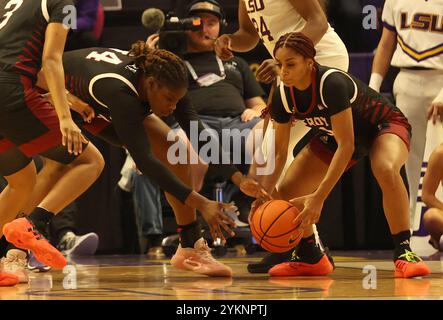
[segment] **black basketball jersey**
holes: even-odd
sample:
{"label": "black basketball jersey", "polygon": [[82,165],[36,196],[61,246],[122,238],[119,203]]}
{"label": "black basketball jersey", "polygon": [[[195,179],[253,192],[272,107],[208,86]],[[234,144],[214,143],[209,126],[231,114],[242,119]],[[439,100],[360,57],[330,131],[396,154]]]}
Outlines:
{"label": "black basketball jersey", "polygon": [[[139,76],[139,71],[134,62],[134,58],[127,56],[128,52],[119,49],[103,48],[96,47],[66,52],[63,56],[63,64],[65,72],[65,85],[68,90],[94,108],[95,112],[109,119],[111,118],[111,108],[117,108],[127,103],[128,97],[132,97],[134,106],[139,106],[147,116],[149,111],[149,107],[138,99],[137,84]],[[112,96],[112,104],[106,102],[107,96]]]}
{"label": "black basketball jersey", "polygon": [[300,91],[292,87],[286,87],[282,82],[274,94],[270,112],[273,119],[280,123],[288,123],[292,117],[304,121],[305,125],[314,129],[324,142],[336,145],[331,124],[331,117],[336,114],[348,108],[352,108],[353,122],[355,138],[355,146],[354,159],[366,155],[379,130],[385,127],[387,123],[393,122],[402,123],[410,130],[410,126],[401,111],[387,99],[353,76],[346,73],[329,67],[319,66],[314,82],[306,90]]}
{"label": "black basketball jersey", "polygon": [[14,73],[28,77],[35,80],[36,75],[41,68],[41,64],[46,28],[49,23],[63,23],[68,14],[72,14],[74,11],[73,0],[0,0],[0,78],[1,72]]}
{"label": "black basketball jersey", "polygon": [[[63,55],[63,62],[66,80],[66,88],[72,93],[80,98],[94,108],[96,115],[102,115],[110,120],[121,142],[128,150],[141,172],[146,175],[164,190],[172,194],[183,202],[189,194],[191,190],[180,181],[159,162],[151,153],[151,149],[143,125],[143,121],[151,112],[148,103],[140,99],[137,90],[137,85],[141,72],[135,64],[133,58],[128,56],[126,51],[108,48],[89,48],[67,52]],[[173,114],[177,121],[190,137],[190,121],[199,121],[199,132],[204,129],[188,98],[184,97],[178,104]],[[236,170],[235,166],[223,165],[217,165],[218,170],[228,179]]]}

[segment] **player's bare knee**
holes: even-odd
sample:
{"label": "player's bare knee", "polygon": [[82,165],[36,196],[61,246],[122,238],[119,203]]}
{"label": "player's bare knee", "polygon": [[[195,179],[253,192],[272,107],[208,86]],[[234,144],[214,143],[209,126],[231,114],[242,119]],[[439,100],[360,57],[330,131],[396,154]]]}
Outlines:
{"label": "player's bare knee", "polygon": [[91,164],[92,168],[96,173],[97,178],[103,171],[105,165],[105,161],[101,153],[96,149],[96,150],[93,155],[93,160]]}
{"label": "player's bare knee", "polygon": [[383,186],[389,187],[393,187],[397,184],[397,180],[400,175],[399,171],[394,165],[390,163],[386,163],[382,162],[383,163],[372,163],[371,165],[373,173],[380,185],[383,189]]}
{"label": "player's bare knee", "polygon": [[89,169],[92,174],[93,172],[98,176],[100,175],[105,165],[105,161],[102,155],[96,147],[91,144],[89,144],[87,148],[83,151],[81,155],[80,154],[72,164],[73,165],[77,165],[81,164],[84,165],[88,165]]}

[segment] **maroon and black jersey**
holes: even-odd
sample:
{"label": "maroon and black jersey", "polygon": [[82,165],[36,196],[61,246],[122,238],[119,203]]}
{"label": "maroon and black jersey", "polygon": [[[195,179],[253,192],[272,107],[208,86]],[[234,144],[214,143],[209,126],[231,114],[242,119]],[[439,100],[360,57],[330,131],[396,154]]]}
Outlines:
{"label": "maroon and black jersey", "polygon": [[411,128],[406,118],[399,109],[388,100],[355,77],[344,72],[329,67],[319,66],[315,76],[315,81],[307,89],[300,91],[293,87],[286,87],[282,82],[275,93],[270,111],[272,119],[280,123],[288,123],[292,118],[303,120],[305,124],[317,132],[317,136],[321,136],[321,140],[333,149],[337,146],[331,126],[331,117],[336,114],[348,108],[352,108],[353,121],[355,140],[355,150],[352,159],[358,159],[368,154],[370,148],[378,133],[391,124],[395,123],[403,126],[410,132]]}
{"label": "maroon and black jersey", "polygon": [[0,0],[0,78],[2,72],[13,73],[25,76],[35,81],[36,75],[41,68],[41,63],[46,29],[49,23],[62,23],[68,14],[73,14],[73,0]]}
{"label": "maroon and black jersey", "polygon": [[110,120],[116,108],[128,108],[128,105],[137,105],[142,112],[142,117],[148,116],[149,109],[146,104],[139,99],[137,90],[140,73],[134,62],[134,58],[128,56],[128,52],[117,49],[92,47],[94,48],[89,48],[65,52],[63,56],[63,62],[65,74],[65,84],[67,89],[82,100],[86,102],[99,114]]}

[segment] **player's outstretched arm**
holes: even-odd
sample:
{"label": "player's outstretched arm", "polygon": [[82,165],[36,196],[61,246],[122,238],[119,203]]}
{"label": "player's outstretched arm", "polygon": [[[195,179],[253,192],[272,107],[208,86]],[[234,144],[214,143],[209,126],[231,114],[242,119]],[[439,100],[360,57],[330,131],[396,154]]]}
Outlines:
{"label": "player's outstretched arm", "polygon": [[[274,121],[275,139],[274,138],[275,151],[275,157],[267,157],[264,167],[269,168],[274,168],[266,175],[257,175],[255,172],[251,173],[261,184],[268,194],[272,194],[282,173],[287,160],[288,152],[288,147],[290,135],[291,125],[291,121],[284,123],[279,123],[276,121]],[[272,165],[271,161],[274,161],[274,165]]]}
{"label": "player's outstretched arm", "polygon": [[185,204],[192,208],[196,208],[201,214],[204,219],[208,224],[212,238],[215,240],[220,238],[224,244],[226,242],[223,232],[224,231],[232,236],[236,235],[231,229],[231,227],[235,227],[235,222],[228,216],[224,214],[224,210],[236,210],[236,207],[232,204],[222,203],[214,201],[208,199],[193,190],[186,199]]}

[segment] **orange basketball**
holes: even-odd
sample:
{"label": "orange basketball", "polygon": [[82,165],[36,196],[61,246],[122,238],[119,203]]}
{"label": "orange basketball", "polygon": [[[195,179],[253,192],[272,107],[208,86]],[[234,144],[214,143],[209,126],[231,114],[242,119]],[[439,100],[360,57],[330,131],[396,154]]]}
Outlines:
{"label": "orange basketball", "polygon": [[291,222],[299,215],[299,210],[290,203],[283,200],[271,200],[266,202],[253,212],[250,218],[250,225],[252,234],[261,247],[270,252],[285,252],[295,247],[299,242],[304,232]]}

